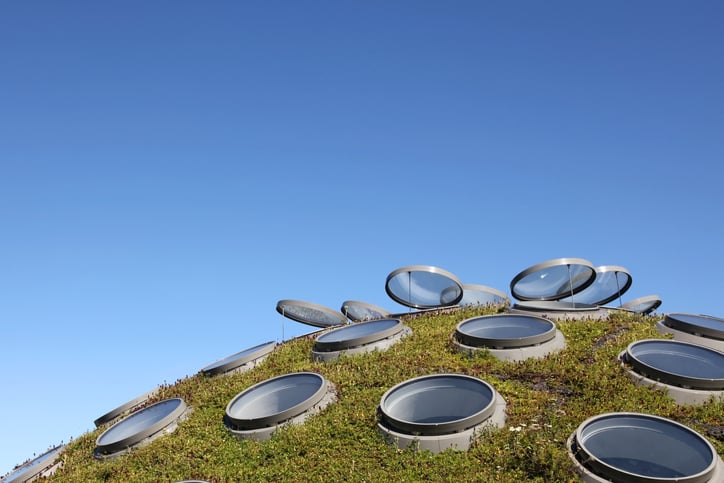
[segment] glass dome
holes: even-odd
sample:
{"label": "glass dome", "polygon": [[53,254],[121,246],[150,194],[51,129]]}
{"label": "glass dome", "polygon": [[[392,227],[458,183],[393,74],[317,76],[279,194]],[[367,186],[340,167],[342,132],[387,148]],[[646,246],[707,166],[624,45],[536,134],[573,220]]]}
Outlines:
{"label": "glass dome", "polygon": [[387,310],[368,303],[349,300],[344,302],[341,307],[341,312],[351,320],[355,322],[387,318],[391,315]]}
{"label": "glass dome", "polygon": [[50,476],[60,464],[59,460],[61,453],[66,446],[60,445],[49,450],[37,457],[19,467],[9,474],[4,477],[0,477],[0,481],[4,483],[19,483],[33,481],[40,478]]}
{"label": "glass dome", "polygon": [[667,326],[691,334],[715,339],[724,341],[724,319],[705,315],[700,315],[680,313],[671,313],[666,315],[663,323]]}
{"label": "glass dome", "polygon": [[311,326],[323,328],[346,324],[348,323],[346,316],[341,313],[324,306],[303,301],[295,300],[279,300],[276,306],[277,312],[286,317],[298,322],[306,324]]}
{"label": "glass dome", "polygon": [[401,331],[404,327],[402,323],[399,319],[381,319],[371,321],[363,322],[339,328],[318,336],[315,342],[315,350],[320,351],[336,351],[364,345],[389,337],[396,334]]}
{"label": "glass dome", "polygon": [[617,266],[600,266],[595,269],[596,275],[593,283],[583,290],[573,296],[569,296],[559,300],[565,302],[576,302],[594,305],[604,305],[620,297],[629,290],[632,284],[632,278],[629,272],[625,268]]}
{"label": "glass dome", "polygon": [[391,427],[408,434],[435,435],[453,433],[478,425],[490,417],[494,410],[495,390],[486,382],[470,376],[455,374],[436,374],[416,378],[406,381],[391,388],[382,396],[379,408],[382,419]]}
{"label": "glass dome", "polygon": [[647,339],[634,342],[629,345],[624,355],[624,361],[633,367],[636,372],[645,376],[665,383],[689,388],[707,390],[724,390],[724,353],[699,345],[665,339]]}
{"label": "glass dome", "polygon": [[715,472],[719,458],[712,445],[698,433],[674,421],[652,415],[633,413],[609,413],[590,418],[582,423],[569,440],[569,450],[576,461],[583,464],[595,474],[611,481],[626,482],[675,482],[684,483],[707,482]]}
{"label": "glass dome", "polygon": [[326,392],[326,380],[319,374],[308,372],[300,372],[277,377],[263,381],[241,392],[230,401],[226,408],[226,418],[233,428],[242,430],[263,428],[284,422],[306,411],[322,400]]}
{"label": "glass dome", "polygon": [[463,298],[463,289],[462,284],[456,276],[445,270],[432,266],[414,265],[395,270],[388,275],[385,288],[388,295],[397,302],[408,307],[420,309],[440,308],[457,304]]}
{"label": "glass dome", "polygon": [[652,312],[660,306],[662,302],[658,295],[651,295],[632,300],[621,305],[621,308],[635,313],[648,314]]}
{"label": "glass dome", "polygon": [[96,419],[94,422],[96,428],[115,420],[124,414],[133,412],[144,405],[148,400],[155,396],[158,392],[158,387],[121,405]]}
{"label": "glass dome", "polygon": [[546,318],[521,315],[501,314],[476,317],[468,319],[459,323],[456,328],[456,336],[459,341],[467,346],[501,348],[512,348],[532,346],[548,341],[554,338],[556,334],[556,325]]}
{"label": "glass dome", "polygon": [[199,370],[205,375],[218,375],[238,369],[246,364],[264,357],[271,353],[275,349],[277,344],[273,341],[269,341],[250,348],[226,357],[210,364]]}
{"label": "glass dome", "polygon": [[178,421],[187,411],[187,406],[181,398],[172,398],[151,405],[119,421],[104,432],[97,438],[95,454],[96,458],[102,458],[115,455],[146,440],[160,433],[164,430],[168,432],[172,425]]}
{"label": "glass dome", "polygon": [[517,299],[525,301],[536,300],[544,301],[557,300],[577,294],[592,284],[596,277],[596,270],[589,261],[577,258],[559,258],[535,265],[524,270],[514,277],[510,285],[512,295]]}

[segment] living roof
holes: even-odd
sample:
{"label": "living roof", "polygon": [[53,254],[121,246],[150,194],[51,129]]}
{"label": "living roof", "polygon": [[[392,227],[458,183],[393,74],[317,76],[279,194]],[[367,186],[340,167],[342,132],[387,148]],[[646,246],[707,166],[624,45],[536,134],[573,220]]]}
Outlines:
{"label": "living roof", "polygon": [[[481,307],[405,315],[403,321],[414,333],[385,351],[344,357],[334,362],[313,362],[310,356],[314,340],[312,335],[283,342],[262,364],[245,373],[214,377],[196,374],[163,386],[151,402],[179,396],[194,410],[173,432],[115,459],[100,462],[92,457],[96,439],[106,427],[87,433],[68,444],[62,454],[63,467],[49,478],[53,481],[175,481],[193,479],[212,481],[386,481],[466,481],[541,482],[576,481],[578,477],[566,448],[566,440],[586,418],[603,413],[624,411],[649,413],[681,422],[707,438],[719,454],[724,456],[724,403],[712,401],[700,406],[679,406],[662,391],[634,385],[616,357],[634,340],[662,337],[653,326],[660,317],[613,311],[609,320],[558,321],[557,325],[566,338],[566,348],[558,353],[519,362],[502,362],[484,351],[471,356],[455,351],[449,339],[458,323],[470,317],[495,313],[502,307]],[[399,449],[386,443],[377,429],[377,408],[384,391],[406,379],[434,373],[458,373],[476,376],[491,384],[507,401],[507,426],[483,434],[468,451],[446,451],[439,454]],[[336,386],[339,400],[301,425],[285,427],[266,442],[240,441],[228,432],[222,420],[227,403],[237,394],[262,380],[297,371],[312,371],[323,375]]]}

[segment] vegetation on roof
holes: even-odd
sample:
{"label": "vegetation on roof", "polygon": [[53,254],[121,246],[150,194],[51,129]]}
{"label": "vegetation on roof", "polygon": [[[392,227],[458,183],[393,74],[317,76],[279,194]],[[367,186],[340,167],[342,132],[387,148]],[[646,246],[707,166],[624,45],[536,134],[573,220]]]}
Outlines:
{"label": "vegetation on roof", "polygon": [[[197,479],[211,481],[434,481],[567,482],[579,480],[566,449],[566,440],[586,418],[604,413],[626,411],[654,414],[683,423],[707,438],[721,456],[724,452],[724,404],[720,401],[698,406],[679,406],[663,392],[634,385],[618,361],[618,355],[636,340],[662,337],[654,328],[657,317],[613,311],[609,320],[564,321],[556,323],[566,339],[566,348],[559,353],[520,362],[502,362],[485,351],[469,356],[456,351],[449,340],[458,322],[474,316],[495,313],[499,308],[475,308],[403,317],[404,322],[414,333],[386,351],[345,357],[336,362],[313,362],[310,357],[314,338],[309,336],[283,342],[263,363],[246,373],[212,377],[197,374],[164,386],[150,403],[172,397],[181,397],[193,410],[175,431],[114,459],[100,461],[93,458],[96,438],[109,426],[85,434],[68,444],[63,454],[63,466],[49,480],[75,482],[114,481],[135,482]],[[439,454],[412,450],[400,450],[386,443],[377,428],[377,409],[382,395],[391,387],[410,378],[437,373],[457,373],[476,376],[490,383],[507,402],[507,426],[486,432],[466,451],[449,450]],[[297,371],[319,372],[336,386],[338,400],[302,424],[277,431],[269,442],[241,441],[228,432],[223,422],[225,407],[234,396],[254,384],[273,377]]]}

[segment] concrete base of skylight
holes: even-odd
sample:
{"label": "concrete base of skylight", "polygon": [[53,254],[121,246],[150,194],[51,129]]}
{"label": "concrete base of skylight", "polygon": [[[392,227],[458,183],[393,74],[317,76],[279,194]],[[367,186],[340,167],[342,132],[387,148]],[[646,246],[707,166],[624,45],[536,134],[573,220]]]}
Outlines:
{"label": "concrete base of skylight", "polygon": [[384,351],[412,333],[412,331],[408,326],[403,326],[402,330],[391,336],[371,343],[356,347],[353,347],[337,351],[321,352],[312,350],[312,360],[318,362],[326,362],[338,360],[343,355],[351,355],[367,353],[377,351]]}
{"label": "concrete base of skylight", "polygon": [[556,353],[562,350],[566,347],[565,339],[562,333],[557,329],[553,338],[540,344],[526,347],[502,348],[474,347],[463,344],[456,339],[454,333],[451,339],[452,344],[460,351],[471,355],[483,351],[487,351],[499,360],[508,361],[520,361],[531,358],[542,358],[549,354]]}
{"label": "concrete base of skylight", "polygon": [[270,439],[275,431],[279,430],[291,425],[303,424],[306,419],[318,413],[330,404],[337,400],[336,389],[332,383],[327,381],[327,391],[320,401],[310,408],[301,414],[275,425],[259,428],[245,430],[235,429],[227,425],[227,430],[236,437],[241,440],[246,439],[250,439],[258,441],[265,441]]}
{"label": "concrete base of skylight", "polygon": [[[573,453],[572,448],[573,441],[575,436],[575,431],[567,440],[566,444],[569,458],[573,461],[575,471],[579,474],[580,480],[584,483],[610,483],[611,480],[597,475],[584,466],[576,457]],[[706,481],[706,483],[716,483],[724,481],[724,462],[720,456],[716,455],[717,460],[716,467],[711,478]],[[661,479],[661,481],[675,481],[672,479],[667,478],[665,479]],[[642,480],[643,481],[657,481],[654,479],[650,479]]]}
{"label": "concrete base of skylight", "polygon": [[378,429],[388,443],[402,449],[406,448],[429,451],[433,453],[439,453],[449,449],[461,451],[467,451],[476,438],[488,429],[502,428],[506,421],[506,401],[496,392],[495,397],[494,410],[491,416],[479,424],[471,428],[455,433],[443,435],[417,435],[402,433],[386,426],[382,420],[378,424]]}
{"label": "concrete base of skylight", "polygon": [[186,410],[177,418],[173,421],[155,433],[148,436],[139,442],[135,443],[129,447],[120,450],[112,453],[104,454],[95,449],[93,456],[97,460],[110,460],[134,450],[144,447],[160,437],[172,433],[176,430],[179,423],[187,419],[193,409],[187,406]]}
{"label": "concrete base of skylight", "polygon": [[656,327],[657,331],[662,334],[671,334],[674,340],[696,344],[714,349],[721,352],[724,352],[724,340],[720,340],[688,333],[665,325],[662,321],[657,322]]}
{"label": "concrete base of skylight", "polygon": [[[679,405],[702,405],[712,400],[720,402],[724,402],[724,391],[720,390],[703,390],[687,388],[672,385],[646,377],[636,372],[630,368],[622,361],[622,366],[626,371],[629,378],[637,385],[647,386],[657,390],[665,390],[669,396]],[[621,361],[626,352],[625,351],[618,355]]]}

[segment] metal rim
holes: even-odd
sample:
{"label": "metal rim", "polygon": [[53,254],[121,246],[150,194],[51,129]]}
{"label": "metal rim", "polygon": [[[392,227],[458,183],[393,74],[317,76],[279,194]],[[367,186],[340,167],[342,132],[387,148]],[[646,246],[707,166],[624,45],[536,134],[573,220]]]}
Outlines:
{"label": "metal rim", "polygon": [[[621,308],[637,313],[647,314],[653,311],[660,306],[662,302],[658,295],[651,295],[638,298],[625,303],[621,305]],[[643,306],[643,309],[636,310],[636,306]]]}
{"label": "metal rim", "polygon": [[[225,412],[226,420],[240,430],[258,429],[279,424],[305,412],[321,401],[327,391],[327,381],[323,376],[312,372],[298,372],[267,379],[248,388],[235,396],[227,405]],[[317,388],[314,393],[303,400],[289,407],[272,414],[258,417],[247,418],[232,416],[233,410],[235,405],[254,392],[263,390],[265,387],[277,384],[284,384],[276,392],[295,388],[294,379],[302,379],[312,378],[316,382]],[[267,395],[261,394],[254,402],[258,403]]]}
{"label": "metal rim", "polygon": [[94,420],[94,426],[99,427],[115,419],[122,414],[131,410],[147,401],[157,393],[159,389],[154,389],[123,404]]}
{"label": "metal rim", "polygon": [[[352,300],[343,301],[340,311],[349,319],[356,322],[368,320],[373,320],[387,318],[390,316],[390,312],[380,307],[364,302]],[[363,317],[358,317],[354,315],[357,310],[354,308],[364,311],[373,312],[380,315],[374,319],[370,319]]]}
{"label": "metal rim", "polygon": [[[470,376],[459,374],[435,374],[414,378],[400,383],[386,391],[383,395],[378,408],[381,419],[391,427],[404,433],[435,436],[453,433],[465,430],[480,424],[491,416],[495,410],[496,392],[491,385],[480,379]],[[490,400],[483,407],[466,416],[460,417],[450,420],[431,422],[420,422],[398,417],[393,414],[393,406],[404,400],[405,394],[409,393],[408,397],[414,397],[428,392],[437,391],[448,388],[455,388],[454,381],[463,381],[468,387],[473,386],[485,393],[482,397]],[[469,402],[470,398],[457,398],[457,402]],[[434,382],[435,386],[425,387],[427,382]],[[395,401],[389,401],[399,393]]]}
{"label": "metal rim", "polygon": [[[312,303],[299,300],[285,299],[277,302],[276,308],[277,312],[286,317],[298,322],[317,327],[323,328],[346,324],[348,322],[344,314],[340,313],[322,305]],[[291,306],[318,312],[323,316],[315,319],[298,315],[284,308],[288,306]],[[323,322],[324,317],[335,321],[336,323]]]}
{"label": "metal rim", "polygon": [[[526,269],[521,272],[514,277],[510,284],[511,293],[517,300],[539,300],[543,301],[550,300],[558,300],[580,292],[589,286],[595,281],[596,273],[595,269],[591,262],[584,259],[576,258],[559,258],[537,264]],[[559,293],[560,290],[551,295],[529,296],[521,293],[514,288],[522,280],[533,273],[550,268],[566,265],[570,267],[572,265],[578,265],[590,270],[590,276],[586,278],[580,283],[569,290],[565,285],[561,287],[568,289],[563,293]]]}
{"label": "metal rim", "polygon": [[[549,320],[541,317],[522,315],[502,314],[469,318],[459,323],[456,328],[456,337],[463,345],[476,347],[516,348],[536,345],[546,342],[554,338],[557,330],[555,324]],[[493,324],[501,321],[506,321],[514,325],[516,324],[522,327],[521,321],[526,321],[531,323],[531,328],[541,328],[530,335],[515,337],[489,337],[476,335],[468,331],[473,325],[489,322]],[[532,327],[534,323],[538,327]],[[489,328],[493,329],[496,327],[492,326]]]}
{"label": "metal rim", "polygon": [[[463,293],[462,283],[455,275],[448,271],[434,266],[424,265],[413,265],[400,268],[390,273],[387,277],[385,285],[386,293],[394,300],[402,305],[413,308],[422,309],[428,309],[445,307],[455,305],[462,299]],[[459,291],[458,296],[452,296],[450,300],[444,303],[442,302],[443,294],[448,288],[442,290],[440,294],[440,303],[434,304],[427,304],[413,303],[412,300],[407,300],[395,293],[390,286],[390,282],[397,276],[403,273],[409,273],[410,275],[415,272],[434,274],[446,278],[453,283],[453,287],[456,287]],[[409,298],[412,299],[412,294],[409,294]]]}
{"label": "metal rim", "polygon": [[[358,347],[391,337],[403,330],[404,327],[400,319],[389,318],[384,319],[362,322],[332,330],[317,337],[314,347],[315,351],[327,352],[343,350],[354,347]],[[346,333],[353,333],[375,326],[381,327],[373,332],[360,335],[356,337],[353,335],[348,338],[343,339],[335,338]],[[335,340],[324,340],[326,338]]]}
{"label": "metal rim", "polygon": [[[697,352],[699,356],[707,355],[720,358],[718,366],[724,368],[724,353],[719,352],[700,345],[666,339],[644,339],[629,344],[625,353],[625,362],[631,365],[636,372],[652,379],[656,379],[669,384],[705,390],[719,390],[724,389],[724,377],[714,378],[706,378],[680,373],[674,373],[657,367],[641,358],[651,352],[639,352],[649,345],[668,346],[668,349],[660,350],[656,352],[675,356],[679,354],[684,355],[682,351],[676,349],[684,349]],[[698,359],[697,354],[689,354],[688,359]]]}
{"label": "metal rim", "polygon": [[[672,420],[648,414],[622,412],[620,413],[607,413],[589,418],[579,425],[574,434],[573,450],[577,459],[584,462],[594,473],[617,482],[630,483],[673,481],[683,483],[703,483],[709,481],[711,475],[716,468],[718,454],[709,441],[696,432],[685,426]],[[695,439],[709,454],[710,463],[702,470],[695,474],[661,478],[633,472],[608,463],[602,459],[587,447],[587,440],[591,437],[604,435],[607,430],[614,430],[618,428],[625,428],[630,438],[630,431],[638,428],[648,430],[651,436],[660,440],[661,429],[662,425],[666,425],[680,434],[684,434]],[[620,426],[611,426],[607,428],[597,428],[587,432],[591,425],[608,420],[615,423],[616,418],[621,421]],[[645,427],[646,423],[658,425],[658,430]],[[641,423],[638,427],[633,425],[632,420],[637,420]],[[616,445],[610,445],[613,449]]]}
{"label": "metal rim", "polygon": [[65,445],[58,445],[17,468],[1,480],[5,483],[30,481],[56,464],[62,450],[64,449]]}
{"label": "metal rim", "polygon": [[[678,329],[689,334],[701,336],[719,340],[724,340],[724,319],[711,316],[681,313],[672,313],[666,315],[663,323],[671,328]],[[714,322],[721,325],[722,330],[704,325],[697,324],[697,322]]]}
{"label": "metal rim", "polygon": [[[583,299],[585,303],[596,305],[603,305],[619,298],[628,291],[632,284],[632,276],[625,267],[609,265],[596,267],[596,276],[594,281],[587,289],[576,294],[579,300]],[[605,282],[603,275],[609,273],[613,273],[616,278],[617,285],[614,289],[613,293],[605,292],[609,294],[602,298],[593,300],[584,300],[590,291],[591,293]],[[618,281],[619,274],[625,275],[624,285],[618,286]],[[565,297],[560,301],[574,301],[569,297]]]}
{"label": "metal rim", "polygon": [[269,341],[226,357],[210,364],[199,370],[206,375],[216,375],[230,371],[240,366],[270,353],[275,349],[277,345],[275,341]]}
{"label": "metal rim", "polygon": [[[105,454],[113,453],[130,447],[142,441],[146,438],[158,432],[178,419],[186,411],[187,407],[182,398],[172,398],[158,402],[139,411],[129,416],[110,427],[99,436],[96,441],[96,448],[100,453]],[[162,418],[140,430],[126,437],[105,443],[102,442],[104,438],[123,425],[130,424],[133,420],[141,418],[149,412],[164,405],[174,405]]]}

